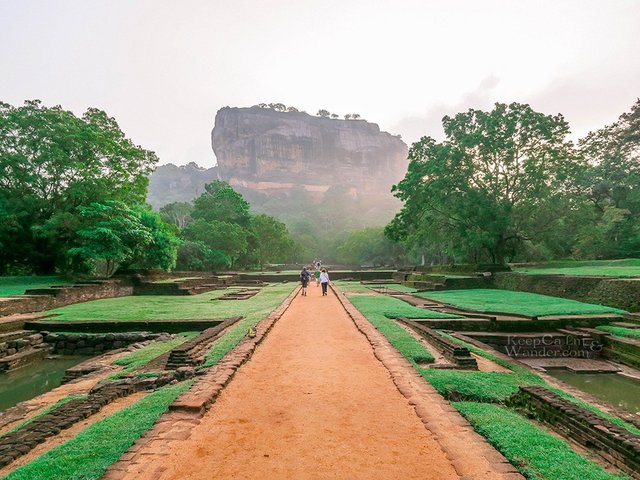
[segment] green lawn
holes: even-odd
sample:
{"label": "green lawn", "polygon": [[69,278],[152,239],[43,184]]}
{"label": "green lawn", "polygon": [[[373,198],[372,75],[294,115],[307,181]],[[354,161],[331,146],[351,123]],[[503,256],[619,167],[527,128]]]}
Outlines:
{"label": "green lawn", "polygon": [[117,460],[133,443],[143,433],[148,430],[178,396],[190,387],[193,382],[188,381],[162,388],[144,397],[133,404],[110,416],[93,424],[65,443],[56,447],[5,477],[4,480],[92,480],[100,478],[108,466]]}
{"label": "green lawn", "polygon": [[485,437],[493,445],[528,479],[545,480],[618,480],[628,478],[624,475],[617,475],[606,471],[599,465],[574,452],[567,442],[547,432],[517,413],[496,405],[470,402],[454,402],[453,406],[465,416],[477,431]]}
{"label": "green lawn", "polygon": [[513,268],[513,271],[530,274],[553,274],[576,275],[614,276],[621,277],[640,277],[640,259],[623,259],[621,260],[606,260],[600,261],[596,260],[586,261],[566,261],[550,262],[534,267]]}
{"label": "green lawn", "polygon": [[604,326],[598,326],[597,329],[603,331],[608,332],[614,335],[614,336],[640,340],[640,329],[635,329],[613,326],[606,325]]}
{"label": "green lawn", "polygon": [[47,312],[59,314],[55,319],[67,321],[82,320],[112,320],[116,321],[141,320],[202,319],[223,318],[237,316],[246,316],[265,311],[265,304],[271,304],[275,301],[281,302],[294,288],[294,283],[270,285],[262,288],[260,293],[249,299],[240,301],[234,301],[216,300],[229,290],[217,290],[197,295],[179,296],[131,296],[91,301],[67,306]]}
{"label": "green lawn", "polygon": [[415,288],[405,286],[398,283],[372,284],[364,284],[354,281],[348,281],[338,280],[332,283],[345,293],[363,293],[372,294],[371,288],[383,287],[407,293],[413,293],[417,291]]}
{"label": "green lawn", "polygon": [[584,314],[624,313],[623,310],[599,305],[589,304],[572,300],[531,293],[488,289],[465,289],[463,290],[454,290],[416,293],[416,295],[425,298],[429,298],[450,304],[460,308],[489,313],[494,312],[500,312],[517,313],[534,316],[555,315]]}
{"label": "green lawn", "polygon": [[462,318],[456,315],[438,312],[423,308],[419,308],[411,305],[399,299],[390,296],[380,295],[350,295],[348,299],[366,316],[370,313],[382,314],[388,318],[396,318],[400,317],[420,319],[433,318]]}
{"label": "green lawn", "polygon": [[184,343],[191,338],[196,336],[201,332],[185,332],[180,334],[175,338],[170,340],[158,342],[154,342],[140,349],[134,351],[125,356],[114,361],[112,364],[127,367],[110,378],[112,379],[119,378],[127,374],[132,372],[171,350]]}
{"label": "green lawn", "polygon": [[47,288],[53,285],[68,285],[74,283],[57,276],[11,276],[7,277],[0,277],[0,297],[14,295],[23,295],[26,289],[43,288]]}

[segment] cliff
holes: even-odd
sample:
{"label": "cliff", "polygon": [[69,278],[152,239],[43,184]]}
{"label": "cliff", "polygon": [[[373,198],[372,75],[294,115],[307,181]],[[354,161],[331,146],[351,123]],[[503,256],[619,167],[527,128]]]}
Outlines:
{"label": "cliff", "polygon": [[261,107],[241,108],[226,107],[218,111],[212,133],[212,146],[217,158],[220,177],[234,186],[265,192],[276,191],[282,192],[301,187],[311,193],[321,194],[334,186],[346,187],[352,195],[366,194],[389,195],[390,187],[403,178],[407,167],[407,146],[399,137],[380,131],[378,125],[362,120],[343,120],[317,117],[301,112],[281,112]]}

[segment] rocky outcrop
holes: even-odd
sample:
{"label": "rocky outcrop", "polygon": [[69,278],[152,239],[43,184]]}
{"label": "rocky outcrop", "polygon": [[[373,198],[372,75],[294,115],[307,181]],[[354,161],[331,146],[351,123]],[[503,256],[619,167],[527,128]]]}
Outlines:
{"label": "rocky outcrop", "polygon": [[256,107],[246,108],[234,108],[226,107],[218,111],[212,133],[212,145],[217,159],[220,177],[232,185],[266,192],[287,190],[301,187],[311,193],[323,193],[333,186],[347,187],[352,194],[389,192],[392,185],[403,179],[407,166],[407,146],[399,137],[380,131],[378,125],[362,120],[343,120],[317,117],[301,112],[279,112],[272,109]]}

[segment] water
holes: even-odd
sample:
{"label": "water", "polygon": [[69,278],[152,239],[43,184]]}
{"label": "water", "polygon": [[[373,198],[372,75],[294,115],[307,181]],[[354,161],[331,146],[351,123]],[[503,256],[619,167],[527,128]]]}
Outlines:
{"label": "water", "polygon": [[0,373],[0,412],[17,404],[22,401],[30,399],[36,396],[51,390],[60,385],[65,372],[69,368],[83,361],[89,357],[81,356],[64,356],[54,359],[43,359],[35,363],[7,373]]}
{"label": "water", "polygon": [[549,369],[547,373],[552,376],[570,385],[631,413],[636,413],[640,412],[640,380],[613,373],[579,374],[562,369],[554,370]]}

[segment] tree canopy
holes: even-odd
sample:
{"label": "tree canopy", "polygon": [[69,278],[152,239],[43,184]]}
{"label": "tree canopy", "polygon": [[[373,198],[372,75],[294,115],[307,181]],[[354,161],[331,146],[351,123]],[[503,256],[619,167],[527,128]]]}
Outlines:
{"label": "tree canopy", "polygon": [[568,190],[568,182],[580,164],[566,138],[570,128],[561,115],[546,115],[535,111],[528,105],[514,103],[509,105],[498,104],[490,111],[472,110],[442,119],[446,138],[441,144],[428,136],[413,144],[409,152],[410,162],[407,175],[394,189],[395,195],[405,203],[402,210],[387,227],[386,232],[391,238],[428,244],[452,255],[461,255],[468,258],[485,258],[503,264],[507,256],[527,241],[554,227],[556,211],[565,205],[560,201]]}

